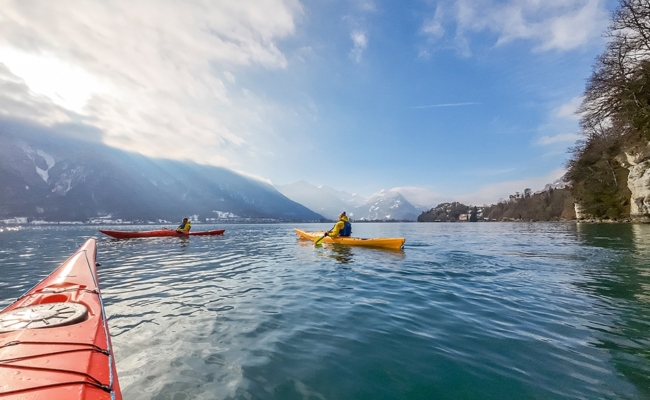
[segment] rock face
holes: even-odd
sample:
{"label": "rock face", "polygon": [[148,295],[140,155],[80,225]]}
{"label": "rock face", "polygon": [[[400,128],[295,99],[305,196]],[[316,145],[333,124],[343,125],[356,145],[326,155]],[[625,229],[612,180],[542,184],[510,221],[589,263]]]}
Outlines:
{"label": "rock face", "polygon": [[623,157],[619,158],[621,165],[629,170],[628,181],[628,187],[632,193],[631,197],[630,218],[634,220],[647,219],[650,215],[650,142],[644,147],[637,147],[625,152]]}
{"label": "rock face", "polygon": [[576,203],[574,203],[574,208],[575,216],[576,220],[583,220],[589,217],[588,216],[584,211],[583,208],[580,204]]}

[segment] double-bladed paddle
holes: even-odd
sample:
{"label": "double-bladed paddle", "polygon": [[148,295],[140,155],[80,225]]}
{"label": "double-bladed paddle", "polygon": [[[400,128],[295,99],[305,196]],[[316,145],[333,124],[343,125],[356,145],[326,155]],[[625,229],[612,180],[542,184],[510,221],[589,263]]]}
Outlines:
{"label": "double-bladed paddle", "polygon": [[322,240],[327,236],[328,236],[328,232],[325,232],[325,234],[319,238],[314,242],[315,245],[319,245]]}

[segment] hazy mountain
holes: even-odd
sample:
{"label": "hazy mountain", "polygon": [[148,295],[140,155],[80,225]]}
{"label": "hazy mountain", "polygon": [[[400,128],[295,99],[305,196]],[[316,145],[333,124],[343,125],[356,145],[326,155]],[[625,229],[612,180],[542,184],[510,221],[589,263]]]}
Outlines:
{"label": "hazy mountain", "polygon": [[408,202],[399,192],[393,191],[383,191],[373,195],[367,199],[365,203],[355,208],[353,216],[357,220],[402,220],[415,221],[421,212]]}
{"label": "hazy mountain", "polygon": [[161,219],[176,221],[184,216],[198,215],[199,220],[227,215],[243,218],[288,221],[319,221],[322,216],[287,198],[269,184],[242,176],[224,168],[160,159],[150,159],[143,156],[118,150],[99,143],[61,136],[45,128],[36,127],[16,129],[16,125],[2,123],[0,134],[0,218],[24,217],[57,221],[84,221],[94,217],[107,216],[129,220],[150,221]]}
{"label": "hazy mountain", "polygon": [[557,189],[563,189],[567,187],[568,183],[564,181],[564,177],[563,177],[556,180],[549,184],[546,184],[543,190],[539,191],[542,192],[547,192],[552,189],[554,190]]}
{"label": "hazy mountain", "polygon": [[416,220],[421,211],[411,205],[400,193],[392,191],[383,191],[368,198],[333,189],[326,186],[317,187],[302,180],[288,185],[275,185],[277,189],[287,197],[330,219],[335,219],[344,210],[353,220]]}
{"label": "hazy mountain", "polygon": [[326,186],[315,186],[303,180],[291,184],[283,185],[275,185],[275,188],[287,197],[299,203],[304,205],[313,211],[330,219],[336,219],[341,212],[345,211],[349,212],[365,202],[365,199],[360,196],[341,191],[336,190]]}

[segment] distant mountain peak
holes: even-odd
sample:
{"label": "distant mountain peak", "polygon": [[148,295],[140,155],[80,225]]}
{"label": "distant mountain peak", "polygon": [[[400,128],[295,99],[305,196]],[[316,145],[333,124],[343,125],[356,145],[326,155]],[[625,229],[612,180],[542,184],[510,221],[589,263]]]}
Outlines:
{"label": "distant mountain peak", "polygon": [[545,185],[544,189],[539,192],[547,192],[551,189],[555,190],[556,189],[563,189],[567,187],[568,183],[568,182],[564,181],[562,177],[550,183]]}
{"label": "distant mountain peak", "polygon": [[414,207],[397,191],[383,189],[379,192],[367,197],[357,195],[334,189],[325,185],[319,186],[309,184],[303,185],[291,184],[277,186],[278,190],[291,199],[330,219],[335,220],[342,211],[346,211],[349,216],[356,220],[370,220],[374,221],[391,220],[416,220],[420,212]]}

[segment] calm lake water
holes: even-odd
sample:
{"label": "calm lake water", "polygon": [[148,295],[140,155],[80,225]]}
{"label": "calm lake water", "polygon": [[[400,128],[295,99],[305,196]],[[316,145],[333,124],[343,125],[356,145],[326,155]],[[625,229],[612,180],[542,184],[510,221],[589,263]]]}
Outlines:
{"label": "calm lake water", "polygon": [[294,227],[310,230],[328,229],[330,224],[194,225],[193,230],[227,229],[223,237],[166,238],[115,240],[102,236],[94,226],[0,227],[0,308],[4,308],[65,260],[88,237],[98,238],[98,271],[116,355],[119,377],[125,399],[649,399],[650,391],[650,225],[550,223],[450,223],[353,224],[355,237],[406,237],[404,251],[326,245],[320,248],[295,236]]}

